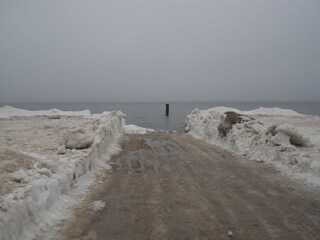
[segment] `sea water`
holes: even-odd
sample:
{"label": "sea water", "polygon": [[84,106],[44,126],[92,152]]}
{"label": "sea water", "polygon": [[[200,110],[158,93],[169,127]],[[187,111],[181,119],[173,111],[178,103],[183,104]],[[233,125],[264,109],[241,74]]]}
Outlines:
{"label": "sea water", "polygon": [[[127,115],[127,124],[134,124],[142,127],[151,128],[158,130],[164,130],[183,131],[184,129],[186,116],[195,108],[202,109],[206,109],[214,107],[221,106],[236,108],[242,110],[251,110],[260,107],[277,107],[287,109],[291,109],[303,114],[316,115],[320,115],[320,102],[286,102],[288,103],[280,102],[202,102],[170,102],[162,103],[158,102],[156,103],[2,103],[0,106],[8,105],[19,108],[30,110],[45,110],[53,108],[69,111],[74,111],[88,109],[93,113],[100,113],[104,111],[108,111],[119,110],[123,112]],[[170,103],[170,115],[165,117],[165,104]]]}

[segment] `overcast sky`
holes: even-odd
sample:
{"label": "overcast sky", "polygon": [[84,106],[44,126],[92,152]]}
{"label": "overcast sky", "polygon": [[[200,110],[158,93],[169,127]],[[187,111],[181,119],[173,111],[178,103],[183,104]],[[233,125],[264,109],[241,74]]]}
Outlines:
{"label": "overcast sky", "polygon": [[0,0],[0,102],[123,101],[320,101],[320,1],[316,0],[99,0]]}

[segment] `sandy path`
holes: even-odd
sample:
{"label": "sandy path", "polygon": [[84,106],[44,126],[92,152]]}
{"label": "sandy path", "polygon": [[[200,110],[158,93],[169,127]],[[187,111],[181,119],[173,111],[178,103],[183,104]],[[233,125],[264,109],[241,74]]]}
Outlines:
{"label": "sandy path", "polygon": [[[308,187],[289,179],[260,163],[243,160],[202,141],[185,134],[164,134],[156,133],[145,135],[133,135],[127,136],[123,144],[123,151],[112,159],[113,165],[112,171],[104,176],[91,191],[90,195],[77,209],[75,213],[75,220],[66,225],[68,229],[63,234],[68,239],[140,239],[286,239],[320,239],[320,194]],[[100,201],[106,205],[98,210],[93,210],[92,205],[94,201]],[[229,230],[233,233],[232,237],[228,235]]]}

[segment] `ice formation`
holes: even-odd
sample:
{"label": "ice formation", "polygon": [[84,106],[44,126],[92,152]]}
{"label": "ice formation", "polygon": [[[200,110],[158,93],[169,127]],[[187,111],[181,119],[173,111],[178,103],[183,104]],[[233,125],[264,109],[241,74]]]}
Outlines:
{"label": "ice formation", "polygon": [[[250,111],[241,111],[236,109],[221,107],[204,110],[195,109],[187,116],[185,130],[195,137],[203,139],[210,143],[252,160],[259,161],[272,165],[278,169],[283,173],[295,178],[302,180],[308,184],[319,187],[320,185],[320,142],[319,138],[320,130],[320,117],[303,115],[290,110],[284,110],[277,108],[261,108]],[[233,112],[233,118],[228,117],[229,112]]]}
{"label": "ice formation", "polygon": [[[97,172],[108,168],[108,162],[112,155],[119,151],[118,142],[123,133],[122,126],[125,122],[125,115],[120,112],[107,112],[97,115],[89,115],[88,111],[73,113],[56,110],[43,111],[34,113],[22,110],[15,110],[10,107],[0,108],[0,116],[5,117],[20,115],[35,116],[37,117],[16,118],[11,120],[2,119],[2,124],[8,124],[1,130],[2,134],[0,152],[1,156],[0,163],[11,171],[2,173],[0,180],[5,180],[7,188],[1,189],[0,202],[0,240],[23,239],[30,239],[41,236],[59,219],[65,215],[72,201],[79,199],[94,181]],[[66,131],[72,124],[79,127],[77,129],[65,132],[59,145],[58,136],[60,132]],[[69,116],[73,117],[52,118],[45,117],[58,115]],[[30,131],[22,134],[16,127]],[[86,116],[74,117],[82,113]],[[40,151],[36,154],[33,150]],[[32,135],[38,135],[37,139]],[[29,143],[27,146],[25,137]],[[45,116],[36,116],[40,114]]]}
{"label": "ice formation", "polygon": [[125,133],[128,134],[144,134],[152,132],[156,132],[152,129],[148,128],[144,128],[131,124],[127,125],[124,125],[123,128]]}
{"label": "ice formation", "polygon": [[4,118],[14,116],[38,116],[40,115],[51,116],[51,118],[58,117],[59,115],[72,116],[90,116],[91,114],[89,110],[77,111],[62,111],[58,109],[32,111],[21,109],[16,108],[9,106],[5,106],[0,108],[0,118]]}

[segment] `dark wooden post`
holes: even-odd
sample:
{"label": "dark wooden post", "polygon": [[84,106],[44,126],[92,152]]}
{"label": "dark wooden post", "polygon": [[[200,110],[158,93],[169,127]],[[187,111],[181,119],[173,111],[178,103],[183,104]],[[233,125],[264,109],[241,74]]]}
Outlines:
{"label": "dark wooden post", "polygon": [[169,104],[166,104],[166,116],[169,116]]}

